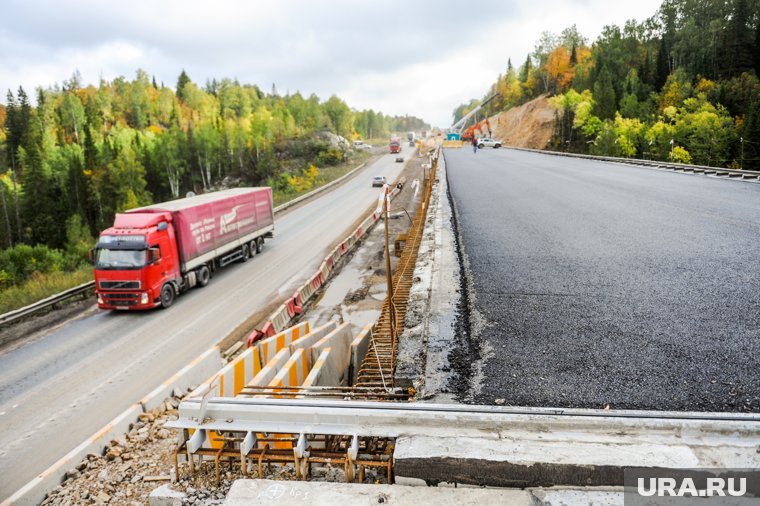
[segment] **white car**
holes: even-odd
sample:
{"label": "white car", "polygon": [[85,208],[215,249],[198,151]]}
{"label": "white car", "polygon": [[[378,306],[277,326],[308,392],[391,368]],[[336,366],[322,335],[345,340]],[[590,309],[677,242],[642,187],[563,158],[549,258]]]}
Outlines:
{"label": "white car", "polygon": [[386,184],[386,180],[385,176],[374,176],[372,180],[372,186],[374,187],[378,186],[381,187],[385,185]]}
{"label": "white car", "polygon": [[481,149],[485,147],[500,148],[502,145],[500,141],[497,141],[491,138],[482,138],[478,139],[478,148]]}
{"label": "white car", "polygon": [[359,149],[368,150],[372,148],[372,146],[367,144],[360,140],[355,140],[353,144],[354,149]]}

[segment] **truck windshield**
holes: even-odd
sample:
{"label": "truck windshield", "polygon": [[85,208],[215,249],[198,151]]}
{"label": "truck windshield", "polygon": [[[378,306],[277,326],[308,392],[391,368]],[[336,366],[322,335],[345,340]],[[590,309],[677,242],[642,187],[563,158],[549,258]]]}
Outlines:
{"label": "truck windshield", "polygon": [[144,266],[146,262],[146,250],[116,250],[100,248],[95,251],[95,259],[94,266],[96,269],[109,270],[136,269]]}

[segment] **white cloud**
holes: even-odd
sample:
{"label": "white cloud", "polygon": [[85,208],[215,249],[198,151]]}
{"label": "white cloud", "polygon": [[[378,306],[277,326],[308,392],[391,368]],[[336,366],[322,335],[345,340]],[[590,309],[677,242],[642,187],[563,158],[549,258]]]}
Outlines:
{"label": "white cloud", "polygon": [[97,83],[101,76],[109,80],[121,75],[131,78],[139,67],[171,87],[184,68],[193,80],[202,84],[209,78],[237,77],[241,82],[256,84],[267,91],[274,82],[280,91],[315,93],[324,99],[336,93],[357,109],[372,108],[388,114],[411,114],[443,127],[449,123],[452,109],[468,99],[482,96],[510,58],[519,67],[543,30],[557,33],[574,23],[593,42],[605,24],[622,24],[629,18],[645,19],[655,13],[660,0],[641,0],[636,2],[529,0],[483,1],[471,6],[460,2],[434,2],[323,0],[316,2],[281,0],[273,2],[234,0],[211,2],[168,0],[133,2],[10,0],[4,7],[4,21],[0,28],[0,91],[24,86],[28,92],[40,85],[45,87],[67,80],[77,68],[86,83]]}

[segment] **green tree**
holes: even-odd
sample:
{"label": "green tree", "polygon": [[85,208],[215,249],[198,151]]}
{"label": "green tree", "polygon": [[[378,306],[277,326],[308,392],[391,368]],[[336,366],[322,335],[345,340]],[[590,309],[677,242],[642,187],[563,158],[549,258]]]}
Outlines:
{"label": "green tree", "polygon": [[605,66],[603,67],[594,85],[593,95],[595,103],[594,105],[593,114],[602,119],[612,119],[616,111],[616,102],[615,90],[612,83],[612,76]]}

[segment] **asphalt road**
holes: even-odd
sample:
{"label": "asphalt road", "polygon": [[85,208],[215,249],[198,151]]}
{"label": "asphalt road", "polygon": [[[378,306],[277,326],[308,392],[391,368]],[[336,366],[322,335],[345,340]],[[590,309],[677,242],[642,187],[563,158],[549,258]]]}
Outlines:
{"label": "asphalt road", "polygon": [[[698,411],[760,411],[760,185],[622,165],[509,150],[462,150],[445,151],[450,191],[457,215],[461,246],[469,266],[470,308],[459,316],[468,318],[482,361],[483,380],[469,393],[478,404],[491,404],[502,398],[507,405]],[[464,356],[454,360],[478,359]]]}
{"label": "asphalt road", "polygon": [[[331,246],[350,232],[350,228],[378,198],[380,189],[371,187],[372,175],[385,175],[391,183],[401,171],[403,164],[395,162],[395,155],[385,154],[346,183],[275,219],[275,238],[267,241],[263,252],[246,263],[232,265],[218,272],[207,287],[182,294],[170,309],[136,313],[103,312],[61,327],[36,340],[0,353],[0,501],[10,495],[200,354],[225,336],[256,311],[274,302],[281,302],[314,273]],[[410,156],[412,151],[406,146],[401,155]]]}

